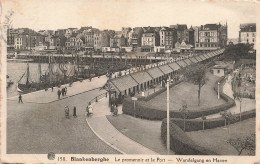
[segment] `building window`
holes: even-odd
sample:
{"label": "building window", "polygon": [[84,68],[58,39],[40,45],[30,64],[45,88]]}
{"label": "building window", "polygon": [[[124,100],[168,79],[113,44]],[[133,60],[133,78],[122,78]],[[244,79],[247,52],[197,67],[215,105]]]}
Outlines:
{"label": "building window", "polygon": [[254,38],[252,39],[253,41],[254,43]]}
{"label": "building window", "polygon": [[247,37],[249,37],[249,33],[247,33]]}

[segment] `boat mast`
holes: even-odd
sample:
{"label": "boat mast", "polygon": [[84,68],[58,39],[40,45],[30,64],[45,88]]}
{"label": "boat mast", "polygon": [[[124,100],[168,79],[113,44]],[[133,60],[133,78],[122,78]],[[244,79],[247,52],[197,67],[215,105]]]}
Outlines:
{"label": "boat mast", "polygon": [[29,68],[29,63],[27,63],[27,69],[26,73],[27,71],[26,78],[26,85],[30,84],[29,83],[29,75],[30,77]]}
{"label": "boat mast", "polygon": [[41,78],[42,74],[41,70],[41,66],[40,55],[39,57],[38,70],[39,76],[39,80],[38,78],[39,82],[39,87],[40,89],[41,82]]}

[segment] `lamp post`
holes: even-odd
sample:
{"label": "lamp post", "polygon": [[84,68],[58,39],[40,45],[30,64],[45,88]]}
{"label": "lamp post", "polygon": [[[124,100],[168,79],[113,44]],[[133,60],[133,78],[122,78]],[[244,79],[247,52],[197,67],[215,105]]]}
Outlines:
{"label": "lamp post", "polygon": [[219,87],[220,83],[218,81],[218,100],[220,98],[220,94]]}
{"label": "lamp post", "polygon": [[241,108],[242,98],[241,97],[239,98],[240,104],[240,123],[241,121],[241,116],[242,118],[241,112]]}
{"label": "lamp post", "polygon": [[168,77],[167,82],[167,152],[169,156],[170,148],[170,132],[169,117],[169,83],[170,79]]}

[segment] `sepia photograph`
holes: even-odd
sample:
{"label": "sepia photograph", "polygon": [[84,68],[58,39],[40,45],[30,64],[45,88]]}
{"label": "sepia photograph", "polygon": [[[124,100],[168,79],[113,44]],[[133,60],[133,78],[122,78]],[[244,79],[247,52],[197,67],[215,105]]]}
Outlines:
{"label": "sepia photograph", "polygon": [[207,1],[135,0],[131,1],[111,0],[80,0],[76,1],[70,0],[1,0],[1,150],[0,163],[73,163],[77,162],[102,163],[243,163],[260,163],[259,153],[259,125],[257,108],[257,99],[259,92],[257,76],[259,39],[257,32],[259,24],[259,1]]}

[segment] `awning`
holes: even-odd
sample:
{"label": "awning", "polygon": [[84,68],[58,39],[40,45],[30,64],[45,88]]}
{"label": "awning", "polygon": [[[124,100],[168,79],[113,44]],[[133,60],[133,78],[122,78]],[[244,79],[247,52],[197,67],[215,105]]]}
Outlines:
{"label": "awning", "polygon": [[171,68],[175,71],[179,70],[181,67],[175,62],[168,64]]}
{"label": "awning", "polygon": [[149,73],[150,76],[151,74],[152,78],[155,78],[153,79],[160,77],[164,75],[162,71],[157,67],[155,67],[153,68],[145,70]]}
{"label": "awning", "polygon": [[146,71],[141,71],[139,72],[135,72],[137,73],[130,74],[135,80],[136,81],[140,84],[147,82],[151,80],[152,80],[151,74],[150,76]]}
{"label": "awning", "polygon": [[210,58],[207,53],[205,54],[202,55],[207,59]]}
{"label": "awning", "polygon": [[166,64],[164,65],[159,66],[159,70],[160,68],[164,74],[168,74],[173,72],[173,69]]}
{"label": "awning", "polygon": [[203,54],[198,56],[203,60],[206,60],[206,56],[205,58]]}
{"label": "awning", "polygon": [[207,56],[213,57],[215,55],[211,52],[207,54],[209,55]]}
{"label": "awning", "polygon": [[202,60],[199,56],[195,56],[195,60],[196,58],[200,63]]}
{"label": "awning", "polygon": [[182,60],[175,62],[182,67],[186,67],[188,65]]}
{"label": "awning", "polygon": [[121,92],[130,88],[132,88],[138,85],[138,83],[129,75],[124,75],[126,76],[119,77],[111,80],[111,82],[115,87],[115,89],[119,90]]}
{"label": "awning", "polygon": [[188,58],[194,63],[197,63],[199,61],[194,57],[190,57],[192,58]]}
{"label": "awning", "polygon": [[184,61],[187,65],[191,65],[192,64],[191,60],[187,59],[184,60]]}

